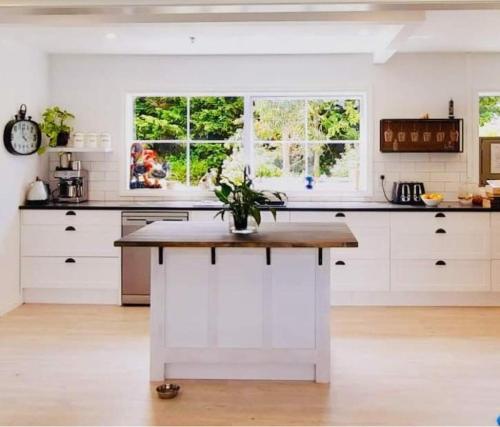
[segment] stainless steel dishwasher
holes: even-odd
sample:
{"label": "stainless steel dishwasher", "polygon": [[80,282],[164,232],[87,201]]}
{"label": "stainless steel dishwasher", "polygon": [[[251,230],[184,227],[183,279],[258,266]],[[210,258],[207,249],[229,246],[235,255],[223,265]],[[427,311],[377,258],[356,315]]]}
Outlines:
{"label": "stainless steel dishwasher", "polygon": [[[149,305],[150,301],[150,248],[122,248],[122,305]],[[147,225],[157,221],[188,221],[189,217],[188,212],[182,211],[129,211],[122,213],[122,237],[134,232]]]}

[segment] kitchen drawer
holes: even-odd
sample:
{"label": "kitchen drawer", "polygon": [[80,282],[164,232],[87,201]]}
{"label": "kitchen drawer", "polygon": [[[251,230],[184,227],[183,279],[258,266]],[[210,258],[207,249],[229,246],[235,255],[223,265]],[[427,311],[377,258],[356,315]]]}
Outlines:
{"label": "kitchen drawer", "polygon": [[439,260],[420,260],[392,260],[391,265],[391,290],[396,291],[448,291],[452,292],[469,291],[490,291],[490,261],[484,260],[453,260],[449,259]]}
{"label": "kitchen drawer", "polygon": [[492,286],[492,290],[496,292],[500,292],[500,260],[493,260],[491,264],[491,272],[492,278],[491,276]]}
{"label": "kitchen drawer", "polygon": [[73,226],[51,225],[23,225],[21,235],[21,252],[22,256],[92,256],[120,256],[120,249],[113,246],[115,241],[120,239],[121,229],[120,225],[108,226],[81,225]]}
{"label": "kitchen drawer", "polygon": [[357,227],[352,230],[358,242],[358,248],[335,248],[331,249],[332,257],[336,257],[340,259],[389,259],[390,255],[390,233],[388,229],[380,228],[375,228]]}
{"label": "kitchen drawer", "polygon": [[109,258],[75,257],[71,258],[59,257],[23,257],[21,261],[21,288],[65,289],[120,289],[120,258]]}
{"label": "kitchen drawer", "polygon": [[121,211],[87,210],[69,209],[67,210],[22,210],[22,224],[27,225],[103,225],[120,226],[121,222]]}
{"label": "kitchen drawer", "polygon": [[[428,259],[441,258],[445,257],[451,259],[490,259],[490,235],[486,232],[462,232],[455,230],[450,231],[448,227],[444,228],[423,230],[414,230],[413,225],[407,224],[408,230],[404,233],[399,233],[391,232],[391,258],[396,259]],[[438,230],[442,232],[435,232]]]}
{"label": "kitchen drawer", "polygon": [[486,212],[475,213],[459,212],[405,212],[401,213],[391,213],[391,231],[394,233],[415,233],[433,231],[442,228],[450,232],[458,232],[462,233],[473,232],[481,232],[488,233],[490,228],[490,215]]}
{"label": "kitchen drawer", "polygon": [[332,291],[389,291],[390,287],[390,273],[389,260],[364,260],[339,258],[332,254],[331,279],[331,287]]}
{"label": "kitchen drawer", "polygon": [[389,213],[385,212],[368,212],[316,211],[304,212],[306,211],[290,211],[290,222],[344,222],[354,230],[360,227],[367,228],[381,227],[385,228],[389,228]]}
{"label": "kitchen drawer", "polygon": [[493,212],[491,215],[491,251],[492,249],[491,255],[493,259],[500,259],[500,213]]}

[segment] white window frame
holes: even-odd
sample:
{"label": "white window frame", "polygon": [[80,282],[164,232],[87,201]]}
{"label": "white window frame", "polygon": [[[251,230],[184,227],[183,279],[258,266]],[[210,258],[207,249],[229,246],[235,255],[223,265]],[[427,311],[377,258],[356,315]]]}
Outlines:
{"label": "white window frame", "polygon": [[[372,196],[371,169],[372,149],[369,136],[369,126],[370,122],[367,91],[345,91],[323,92],[247,92],[234,90],[230,92],[179,92],[175,91],[161,92],[147,92],[125,93],[125,139],[124,156],[121,162],[121,196],[146,197],[156,197],[168,200],[185,199],[202,200],[213,196],[213,192],[200,189],[196,187],[184,188],[180,190],[168,189],[129,189],[130,149],[132,143],[137,141],[134,138],[134,101],[136,97],[202,97],[206,96],[235,97],[244,97],[244,124],[241,144],[245,159],[251,164],[253,163],[253,100],[261,98],[292,99],[343,99],[356,98],[360,100],[360,138],[354,143],[359,144],[359,181],[358,190],[346,191],[340,191],[332,186],[331,189],[319,191],[293,188],[284,190],[290,199],[301,200],[318,198],[328,200],[335,199],[364,198]],[[146,141],[151,143],[168,141]],[[190,160],[188,155],[187,164],[188,168]],[[351,141],[340,141],[347,144]],[[184,140],[170,142],[184,142]],[[187,130],[189,138],[189,125]],[[317,141],[326,143],[330,141]]]}

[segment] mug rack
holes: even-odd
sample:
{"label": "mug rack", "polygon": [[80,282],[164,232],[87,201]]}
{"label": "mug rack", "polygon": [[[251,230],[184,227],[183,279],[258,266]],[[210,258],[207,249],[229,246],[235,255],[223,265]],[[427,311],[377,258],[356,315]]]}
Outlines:
{"label": "mug rack", "polygon": [[427,152],[446,152],[455,153],[463,151],[463,119],[382,119],[380,122],[380,151],[388,153],[391,152],[418,153]]}

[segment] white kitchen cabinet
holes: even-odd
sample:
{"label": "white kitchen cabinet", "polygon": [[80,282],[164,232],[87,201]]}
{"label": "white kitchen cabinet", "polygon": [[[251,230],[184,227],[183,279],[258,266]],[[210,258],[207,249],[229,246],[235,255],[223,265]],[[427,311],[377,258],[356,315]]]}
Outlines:
{"label": "white kitchen cabinet", "polygon": [[490,221],[488,213],[458,213],[454,212],[448,213],[420,212],[418,213],[391,213],[391,259],[438,259],[442,258],[459,259],[490,259]]}
{"label": "white kitchen cabinet", "polygon": [[[321,211],[317,212],[303,211],[291,211],[290,217],[291,222],[322,222],[326,224],[342,222],[348,225],[358,241],[358,248],[337,248],[331,249],[331,286],[332,292],[339,291],[388,291],[390,287],[389,257],[390,253],[390,227],[389,214],[385,212],[363,212]],[[335,302],[335,295],[332,293],[332,301]]]}
{"label": "white kitchen cabinet", "polygon": [[121,211],[86,210],[73,209],[63,210],[22,210],[22,225],[42,225],[75,226],[88,225],[111,226],[119,226],[121,222]]}
{"label": "white kitchen cabinet", "polygon": [[396,291],[416,291],[420,292],[427,291],[449,291],[453,292],[474,291],[489,291],[491,286],[490,260],[458,260],[454,259],[436,260],[425,259],[413,260],[407,260],[397,259],[391,261],[391,290]]}
{"label": "white kitchen cabinet", "polygon": [[21,285],[25,302],[42,303],[71,303],[120,304],[121,296],[121,250],[114,247],[114,242],[121,237],[121,211],[102,211],[70,209],[71,210],[23,210],[21,216]]}
{"label": "white kitchen cabinet", "polygon": [[120,236],[121,231],[120,224],[102,226],[96,225],[77,225],[73,226],[63,225],[27,225],[23,226],[21,245],[21,256],[89,256],[97,257],[101,256],[120,257],[120,249],[113,246],[114,243]]}
{"label": "white kitchen cabinet", "polygon": [[491,274],[492,290],[498,292],[500,292],[500,260],[492,260],[491,265]]}
{"label": "white kitchen cabinet", "polygon": [[23,267],[21,273],[21,284],[23,288],[80,289],[116,289],[116,285],[119,281],[120,271],[120,259],[103,257],[99,258],[93,257],[25,257],[23,260]]}
{"label": "white kitchen cabinet", "polygon": [[365,211],[361,212],[353,211],[290,211],[290,222],[344,222],[348,224],[351,229],[364,228],[388,228],[390,223],[389,217],[389,213],[385,212],[381,212]]}
{"label": "white kitchen cabinet", "polygon": [[332,291],[345,291],[349,292],[362,291],[390,291],[390,263],[389,259],[353,259],[337,256],[332,254],[331,277],[331,287]]}
{"label": "white kitchen cabinet", "polygon": [[500,260],[500,212],[492,212],[491,215],[491,253],[492,259],[496,260]]}

